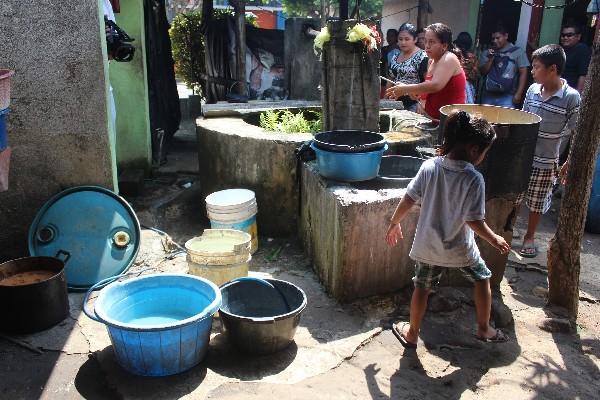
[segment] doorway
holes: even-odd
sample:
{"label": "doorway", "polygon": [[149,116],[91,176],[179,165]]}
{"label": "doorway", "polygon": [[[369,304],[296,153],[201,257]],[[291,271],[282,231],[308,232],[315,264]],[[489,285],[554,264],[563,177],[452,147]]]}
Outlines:
{"label": "doorway", "polygon": [[566,6],[563,13],[562,26],[566,23],[574,23],[581,27],[581,42],[591,46],[593,42],[595,31],[595,24],[598,22],[594,19],[593,21],[593,15],[587,13],[588,4],[592,1],[599,1],[597,0],[585,0],[581,1],[576,1]]}
{"label": "doorway", "polygon": [[509,36],[509,41],[514,43],[517,38],[521,8],[521,2],[510,0],[486,0],[483,2],[479,33],[479,39],[482,50],[487,49],[491,43],[491,35],[500,23],[507,29]]}

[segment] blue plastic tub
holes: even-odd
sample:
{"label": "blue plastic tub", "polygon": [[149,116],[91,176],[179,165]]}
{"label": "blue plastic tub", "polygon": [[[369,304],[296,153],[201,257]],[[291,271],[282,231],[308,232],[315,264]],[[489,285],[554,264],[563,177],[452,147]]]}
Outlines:
{"label": "blue plastic tub", "polygon": [[323,177],[330,179],[347,182],[355,182],[369,180],[375,178],[378,174],[382,156],[388,147],[387,143],[382,149],[367,152],[351,153],[336,152],[324,150],[317,147],[312,143],[311,148],[316,152],[317,161],[319,172]]}
{"label": "blue plastic tub", "polygon": [[[107,325],[108,330],[117,360],[122,367],[133,374],[148,376],[163,376],[176,374],[192,368],[203,359],[207,352],[213,315],[221,305],[221,294],[219,288],[208,280],[190,275],[166,274],[153,274],[111,284],[102,289],[95,303],[93,314],[83,308],[89,317]],[[91,292],[91,288],[85,301]]]}
{"label": "blue plastic tub", "polygon": [[7,124],[6,122],[9,110],[7,107],[6,109],[4,109],[0,110],[0,151],[4,150],[8,145],[8,141]]}
{"label": "blue plastic tub", "polygon": [[585,227],[586,231],[593,233],[600,233],[600,154],[599,152],[596,162],[592,185],[589,202]]}

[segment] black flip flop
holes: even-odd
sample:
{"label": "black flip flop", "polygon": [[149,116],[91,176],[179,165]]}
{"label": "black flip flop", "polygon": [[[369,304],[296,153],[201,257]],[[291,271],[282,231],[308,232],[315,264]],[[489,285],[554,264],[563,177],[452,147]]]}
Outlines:
{"label": "black flip flop", "polygon": [[496,329],[496,333],[493,337],[489,338],[487,338],[476,335],[474,336],[479,340],[488,343],[503,343],[508,341],[509,340],[509,336],[499,329]]}
{"label": "black flip flop", "polygon": [[402,333],[403,327],[409,324],[408,322],[404,322],[400,328],[400,329],[397,328],[397,324],[393,324],[392,327],[392,331],[403,347],[407,349],[416,349],[418,344],[410,342],[404,337]]}

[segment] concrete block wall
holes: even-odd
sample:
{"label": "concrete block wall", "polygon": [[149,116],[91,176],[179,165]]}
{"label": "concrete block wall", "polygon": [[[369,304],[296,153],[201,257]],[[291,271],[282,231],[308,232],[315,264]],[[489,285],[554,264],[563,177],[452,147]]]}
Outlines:
{"label": "concrete block wall", "polygon": [[0,194],[0,261],[27,254],[27,231],[37,211],[52,196],[67,187],[88,184],[115,189],[114,158],[109,137],[107,106],[106,54],[103,41],[104,26],[100,24],[100,9],[98,0],[82,0],[75,2],[43,2],[32,0],[1,0],[0,5],[0,66],[17,71],[12,79],[11,112],[8,119],[9,138],[12,148],[9,190]]}
{"label": "concrete block wall", "polygon": [[319,176],[316,163],[304,163],[302,167],[302,177],[300,230],[299,235],[308,257],[312,259],[315,271],[328,293],[340,301],[345,302],[364,297],[392,292],[410,285],[414,270],[414,262],[408,256],[412,245],[419,213],[419,207],[413,208],[402,223],[404,238],[398,245],[392,248],[385,243],[385,236],[389,221],[398,203],[404,194],[406,189],[359,190],[348,184],[329,181]]}

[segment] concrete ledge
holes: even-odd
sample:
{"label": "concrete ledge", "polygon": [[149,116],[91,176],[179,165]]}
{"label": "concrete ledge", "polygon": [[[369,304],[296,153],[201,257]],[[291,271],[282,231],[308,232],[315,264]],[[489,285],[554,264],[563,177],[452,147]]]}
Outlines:
{"label": "concrete ledge", "polygon": [[259,127],[249,124],[238,118],[196,119],[198,140],[199,168],[203,198],[198,200],[204,203],[204,198],[212,192],[229,188],[240,187],[252,190],[256,193],[258,205],[258,233],[270,235],[295,235],[297,231],[298,203],[297,163],[294,152],[301,142],[312,139],[310,134],[286,134],[270,133]]}
{"label": "concrete ledge", "polygon": [[414,271],[414,262],[408,257],[415,233],[419,212],[418,206],[413,208],[402,223],[404,238],[396,247],[390,249],[385,242],[385,235],[389,220],[400,199],[405,193],[405,189],[363,190],[357,189],[350,184],[329,181],[319,176],[316,163],[304,163],[302,167],[302,180],[300,234],[304,249],[313,262],[315,271],[328,292],[337,299],[344,302],[359,298],[396,291],[410,284]]}
{"label": "concrete ledge", "polygon": [[[290,109],[321,108],[321,100],[291,100],[273,101],[253,100],[246,103],[237,103],[219,102],[215,104],[206,104],[202,105],[202,112],[205,118],[214,117],[244,116],[252,113],[275,109]],[[404,107],[401,102],[393,100],[388,100],[382,99],[380,102],[380,110],[400,110]]]}

